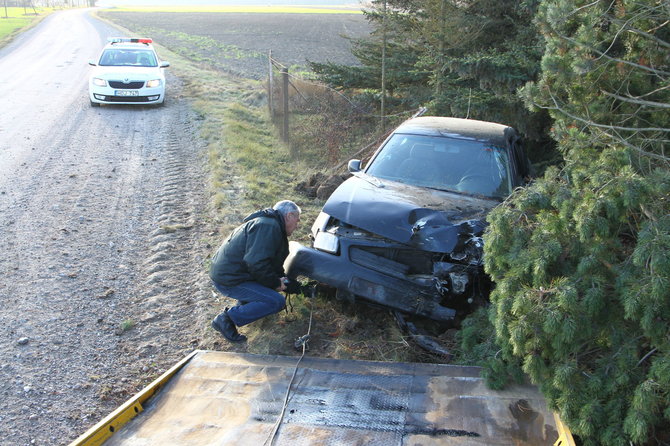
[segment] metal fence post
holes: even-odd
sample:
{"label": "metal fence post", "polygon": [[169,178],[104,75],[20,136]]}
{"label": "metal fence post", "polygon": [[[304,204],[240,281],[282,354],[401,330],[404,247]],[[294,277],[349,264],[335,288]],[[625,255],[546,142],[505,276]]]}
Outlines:
{"label": "metal fence post", "polygon": [[289,83],[288,68],[284,67],[281,71],[283,83],[283,89],[282,87],[283,97],[283,132],[282,136],[285,143],[289,144],[289,93],[288,95]]}
{"label": "metal fence post", "polygon": [[274,117],[273,102],[273,71],[272,54],[272,50],[269,50],[268,65],[269,69],[268,86],[268,102],[270,117],[272,121]]}

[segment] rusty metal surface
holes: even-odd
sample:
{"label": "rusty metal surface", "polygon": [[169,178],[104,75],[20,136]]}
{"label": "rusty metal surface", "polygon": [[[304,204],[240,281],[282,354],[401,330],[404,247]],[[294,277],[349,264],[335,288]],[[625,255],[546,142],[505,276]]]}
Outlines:
{"label": "rusty metal surface", "polygon": [[[486,387],[478,368],[431,364],[393,363],[335,360],[305,357],[300,363],[292,384],[285,413],[273,444],[291,446],[314,445],[522,445],[552,445],[557,438],[555,421],[538,391],[532,386],[516,386],[504,391],[492,391]],[[299,358],[203,351],[197,354],[146,406],[144,411],[107,441],[104,445],[209,445],[259,445],[270,444],[270,437],[283,407],[288,386]]]}

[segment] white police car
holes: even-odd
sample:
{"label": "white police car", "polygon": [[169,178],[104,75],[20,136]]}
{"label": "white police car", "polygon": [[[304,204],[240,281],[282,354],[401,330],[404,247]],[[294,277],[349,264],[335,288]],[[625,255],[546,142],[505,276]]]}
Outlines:
{"label": "white police car", "polygon": [[92,106],[100,106],[100,104],[163,104],[165,97],[165,83],[164,68],[169,67],[169,62],[160,61],[152,45],[152,39],[146,38],[132,38],[114,37],[108,39],[108,43],[103,49],[98,59],[89,61],[89,65],[94,67],[89,79],[89,98]]}

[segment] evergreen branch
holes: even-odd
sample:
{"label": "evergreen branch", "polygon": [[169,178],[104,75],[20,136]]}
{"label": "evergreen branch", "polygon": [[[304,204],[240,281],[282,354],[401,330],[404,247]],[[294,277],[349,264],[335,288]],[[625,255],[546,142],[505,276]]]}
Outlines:
{"label": "evergreen branch", "polygon": [[644,215],[650,220],[654,222],[657,222],[657,218],[655,216],[644,204],[640,204],[640,207]]}
{"label": "evergreen branch", "polygon": [[601,132],[612,139],[637,152],[644,156],[646,156],[657,160],[666,162],[670,162],[670,157],[668,157],[644,150],[630,143],[623,138],[611,134],[602,130]]}
{"label": "evergreen branch", "polygon": [[[670,48],[670,43],[667,42],[649,33],[627,25],[627,22],[623,22],[619,20],[615,19],[611,19],[613,23],[620,25],[628,31],[641,35],[652,40],[658,44],[667,48]],[[661,26],[665,26],[668,22],[667,21]]]}
{"label": "evergreen branch", "polygon": [[670,21],[666,20],[666,21],[661,24],[660,24],[655,28],[652,30],[656,31],[656,30],[661,28],[665,26],[669,23],[670,23]]}
{"label": "evergreen branch", "polygon": [[[654,14],[661,15],[657,17],[664,17],[663,12],[653,11],[657,8],[651,8],[646,15],[642,12],[635,14],[629,21],[624,22],[613,17],[608,17],[608,20],[622,27],[622,29],[628,30],[648,38],[662,46],[670,48],[670,43],[667,42],[655,36],[650,32],[646,32],[636,28],[629,26],[629,23],[635,20],[645,18],[651,20],[656,17]],[[653,28],[649,31],[655,31],[667,25],[668,21],[667,20],[655,28]]]}
{"label": "evergreen branch", "polygon": [[642,95],[638,96],[639,97],[644,97],[652,95],[662,91],[670,88],[670,84],[666,86],[660,87],[656,89]]}
{"label": "evergreen branch", "polygon": [[605,58],[611,61],[622,63],[651,73],[660,77],[663,76],[670,76],[670,72],[662,70],[655,69],[647,66],[611,56],[601,51],[594,47],[578,41],[569,37],[559,34],[556,35],[560,38],[576,46],[585,48],[597,54],[601,57]]}
{"label": "evergreen branch", "polygon": [[655,347],[649,352],[637,363],[637,367],[638,367],[650,356],[657,351],[657,348]]}
{"label": "evergreen branch", "polygon": [[593,2],[577,8],[570,13],[565,16],[568,17],[569,17],[576,14],[582,10],[582,9],[586,9],[596,5],[601,2],[598,0],[597,0]]}
{"label": "evergreen branch", "polygon": [[607,96],[626,102],[631,103],[650,106],[653,107],[666,108],[670,108],[670,104],[666,103],[655,102],[642,100],[631,97],[626,97],[622,96],[602,90],[600,91]]}
{"label": "evergreen branch", "polygon": [[541,106],[535,103],[533,104],[539,108],[550,109],[556,110],[575,120],[583,123],[589,126],[606,129],[636,132],[646,131],[653,132],[661,132],[665,133],[670,132],[670,128],[662,128],[650,127],[646,128],[642,127],[638,128],[634,127],[627,127],[603,124],[596,123],[596,122],[584,119],[572,114],[560,107],[555,97],[549,92],[551,98],[555,105],[555,107],[551,107]]}
{"label": "evergreen branch", "polygon": [[574,120],[584,124],[584,125],[597,128],[604,134],[610,138],[619,142],[625,146],[645,156],[658,160],[666,162],[670,162],[670,157],[665,156],[646,151],[630,143],[622,137],[616,136],[609,133],[602,129],[606,129],[615,131],[617,130],[637,132],[644,131],[651,131],[670,132],[670,129],[658,128],[636,128],[599,124],[595,122],[581,118],[561,108],[556,99],[551,92],[548,92],[556,107],[542,106],[533,101],[533,105],[542,109],[555,110]]}
{"label": "evergreen branch", "polygon": [[[635,17],[631,17],[615,34],[611,40],[611,42],[607,49],[600,55],[598,59],[602,57],[605,57],[605,54],[611,50],[614,46],[618,39],[620,35],[620,34],[624,32],[627,25],[635,19]],[[613,4],[613,1],[610,6],[610,8]]]}

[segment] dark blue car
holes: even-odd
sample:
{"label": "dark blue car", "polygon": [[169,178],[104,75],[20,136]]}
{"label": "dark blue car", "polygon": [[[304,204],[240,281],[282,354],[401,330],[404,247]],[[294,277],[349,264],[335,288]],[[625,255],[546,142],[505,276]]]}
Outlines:
{"label": "dark blue car", "polygon": [[397,128],[378,149],[363,169],[360,160],[349,161],[349,170],[353,175],[331,195],[312,227],[313,245],[309,248],[293,242],[285,267],[290,277],[304,276],[336,288],[338,297],[380,305],[404,314],[419,315],[438,321],[450,321],[488,299],[490,280],[483,270],[483,248],[482,237],[488,212],[526,181],[529,175],[529,164],[523,152],[518,133],[511,127],[494,123],[443,117],[420,117],[408,120]]}

